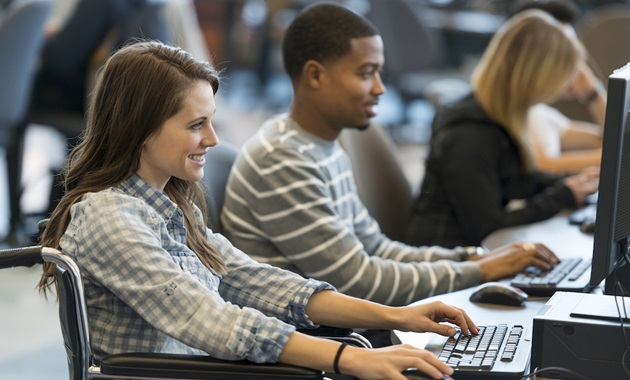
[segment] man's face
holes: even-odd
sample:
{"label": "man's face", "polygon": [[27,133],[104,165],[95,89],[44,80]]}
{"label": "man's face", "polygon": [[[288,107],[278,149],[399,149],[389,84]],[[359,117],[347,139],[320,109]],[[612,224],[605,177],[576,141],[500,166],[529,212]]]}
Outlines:
{"label": "man's face", "polygon": [[380,71],[384,63],[383,44],[381,36],[373,36],[351,40],[351,51],[343,57],[333,62],[324,65],[326,69],[326,74],[322,82],[321,112],[326,120],[328,127],[339,131],[344,128],[364,128],[368,126],[371,118],[377,115],[379,96],[385,92],[385,88],[381,80]]}

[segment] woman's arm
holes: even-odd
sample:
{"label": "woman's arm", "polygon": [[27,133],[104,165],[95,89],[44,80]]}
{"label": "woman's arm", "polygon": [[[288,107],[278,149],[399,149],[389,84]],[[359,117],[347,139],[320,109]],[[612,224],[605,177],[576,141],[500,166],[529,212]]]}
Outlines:
{"label": "woman's arm", "polygon": [[602,128],[603,131],[605,119],[607,96],[606,90],[598,78],[594,74],[588,65],[584,62],[580,66],[578,73],[574,82],[571,86],[570,90],[580,102],[586,106],[594,122]]}
{"label": "woman's arm", "polygon": [[538,104],[530,108],[528,116],[528,127],[535,155],[535,162],[537,169],[544,172],[560,174],[569,173],[575,173],[586,167],[599,165],[601,157],[602,131],[600,126],[590,122],[569,119],[557,110],[544,104]]}
{"label": "woman's arm", "polygon": [[437,302],[399,307],[392,307],[352,297],[333,291],[322,291],[313,295],[309,300],[306,307],[306,313],[314,323],[339,327],[346,327],[372,329],[397,329],[405,331],[433,332],[449,336],[455,334],[455,329],[449,325],[440,324],[439,322],[450,322],[458,325],[465,334],[470,330],[476,333],[476,326],[463,310]]}
{"label": "woman's arm", "polygon": [[[563,134],[561,138],[562,150],[556,155],[549,154],[538,142],[534,135],[533,137],[536,165],[537,169],[544,172],[556,174],[576,173],[585,168],[591,166],[599,166],[601,161],[602,152],[601,148],[602,138],[591,131],[580,129],[569,128]],[[564,150],[568,146],[572,147],[572,150]]]}
{"label": "woman's arm", "polygon": [[[314,294],[307,304],[306,311],[310,318],[316,323],[342,327],[352,327],[398,329],[405,331],[434,332],[448,336],[454,335],[456,330],[452,325],[437,323],[446,322],[456,324],[466,334],[472,333],[477,334],[479,330],[464,311],[439,302],[401,307],[391,307],[351,297],[332,291],[325,290]],[[375,350],[367,350],[354,347],[346,347],[339,358],[339,368],[341,373],[353,375],[362,378],[374,378],[405,379],[401,373],[404,369],[415,367],[436,378],[453,372],[445,364],[440,362],[434,355],[426,351],[404,345]],[[329,371],[333,369],[334,358],[340,346],[338,343],[308,336],[298,333],[293,333],[280,356],[279,361],[291,364],[298,364]]]}
{"label": "woman's arm", "polygon": [[[339,373],[354,376],[360,379],[380,379],[403,380],[408,378],[400,373],[409,368],[417,368],[421,371],[436,379],[440,379],[444,374],[451,375],[454,370],[441,361],[431,352],[415,348],[409,345],[397,345],[384,348],[371,350],[350,346],[344,347],[337,360]],[[315,368],[333,373],[334,369],[335,358],[341,347],[340,343],[329,340],[309,336],[297,333],[292,334],[280,356],[279,361],[284,363]]]}
{"label": "woman's arm", "polygon": [[599,126],[586,121],[575,120],[571,120],[567,129],[563,131],[560,138],[562,151],[583,150],[597,148],[601,148],[602,142],[602,132]]}

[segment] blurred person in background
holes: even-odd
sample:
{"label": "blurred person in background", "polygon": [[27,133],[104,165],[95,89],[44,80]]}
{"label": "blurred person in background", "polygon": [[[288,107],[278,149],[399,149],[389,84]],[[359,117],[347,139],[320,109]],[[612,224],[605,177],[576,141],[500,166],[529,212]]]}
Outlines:
{"label": "blurred person in background", "polygon": [[[534,155],[527,122],[531,107],[537,104],[550,102],[575,88],[585,61],[584,48],[573,33],[547,13],[539,10],[527,10],[513,17],[502,26],[493,38],[473,73],[472,82],[472,93],[438,111],[433,121],[429,155],[426,160],[425,174],[418,197],[414,203],[404,241],[410,244],[442,245],[447,247],[479,245],[488,234],[501,228],[531,223],[549,218],[564,209],[584,205],[587,196],[597,191],[598,168],[587,168],[577,175],[564,178],[536,170]],[[519,207],[511,207],[519,199],[523,204]]]}

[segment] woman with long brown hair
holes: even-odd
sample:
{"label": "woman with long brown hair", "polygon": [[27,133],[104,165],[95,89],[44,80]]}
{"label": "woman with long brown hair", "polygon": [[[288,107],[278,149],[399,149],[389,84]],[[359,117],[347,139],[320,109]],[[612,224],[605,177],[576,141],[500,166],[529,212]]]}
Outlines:
{"label": "woman with long brown hair", "polygon": [[[211,124],[215,108],[214,96],[219,86],[218,75],[208,63],[196,60],[183,50],[154,42],[141,42],[121,48],[107,61],[100,74],[89,112],[88,125],[81,142],[71,153],[66,168],[66,193],[53,213],[43,234],[42,244],[60,249],[75,260],[82,272],[94,353],[97,358],[119,352],[160,352],[204,354],[223,359],[247,359],[257,362],[281,362],[352,375],[364,379],[406,379],[400,372],[408,368],[418,368],[436,379],[453,371],[429,352],[408,346],[396,346],[374,350],[346,346],[336,342],[299,333],[295,327],[312,328],[320,324],[342,327],[397,329],[412,331],[431,331],[446,335],[455,335],[455,327],[440,322],[457,324],[465,334],[478,332],[477,328],[462,310],[438,302],[398,308],[384,306],[337,293],[330,284],[300,277],[293,273],[256,262],[206,227],[201,179],[207,150],[219,142]],[[40,283],[42,291],[52,285],[51,268],[47,268]]]}

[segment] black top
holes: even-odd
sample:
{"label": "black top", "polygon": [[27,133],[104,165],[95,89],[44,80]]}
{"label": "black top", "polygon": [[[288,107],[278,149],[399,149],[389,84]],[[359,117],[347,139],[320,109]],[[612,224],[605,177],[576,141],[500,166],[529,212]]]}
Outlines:
{"label": "black top", "polygon": [[[419,197],[414,203],[405,238],[407,243],[415,245],[439,245],[447,247],[477,245],[490,233],[498,229],[543,220],[551,217],[564,208],[574,207],[575,202],[572,192],[561,182],[559,177],[537,172],[528,172],[523,168],[520,154],[512,139],[501,125],[487,116],[471,94],[470,95],[439,111],[434,120],[429,156],[426,161],[426,172]],[[516,210],[507,210],[506,205],[514,199],[526,199],[526,207]]]}

